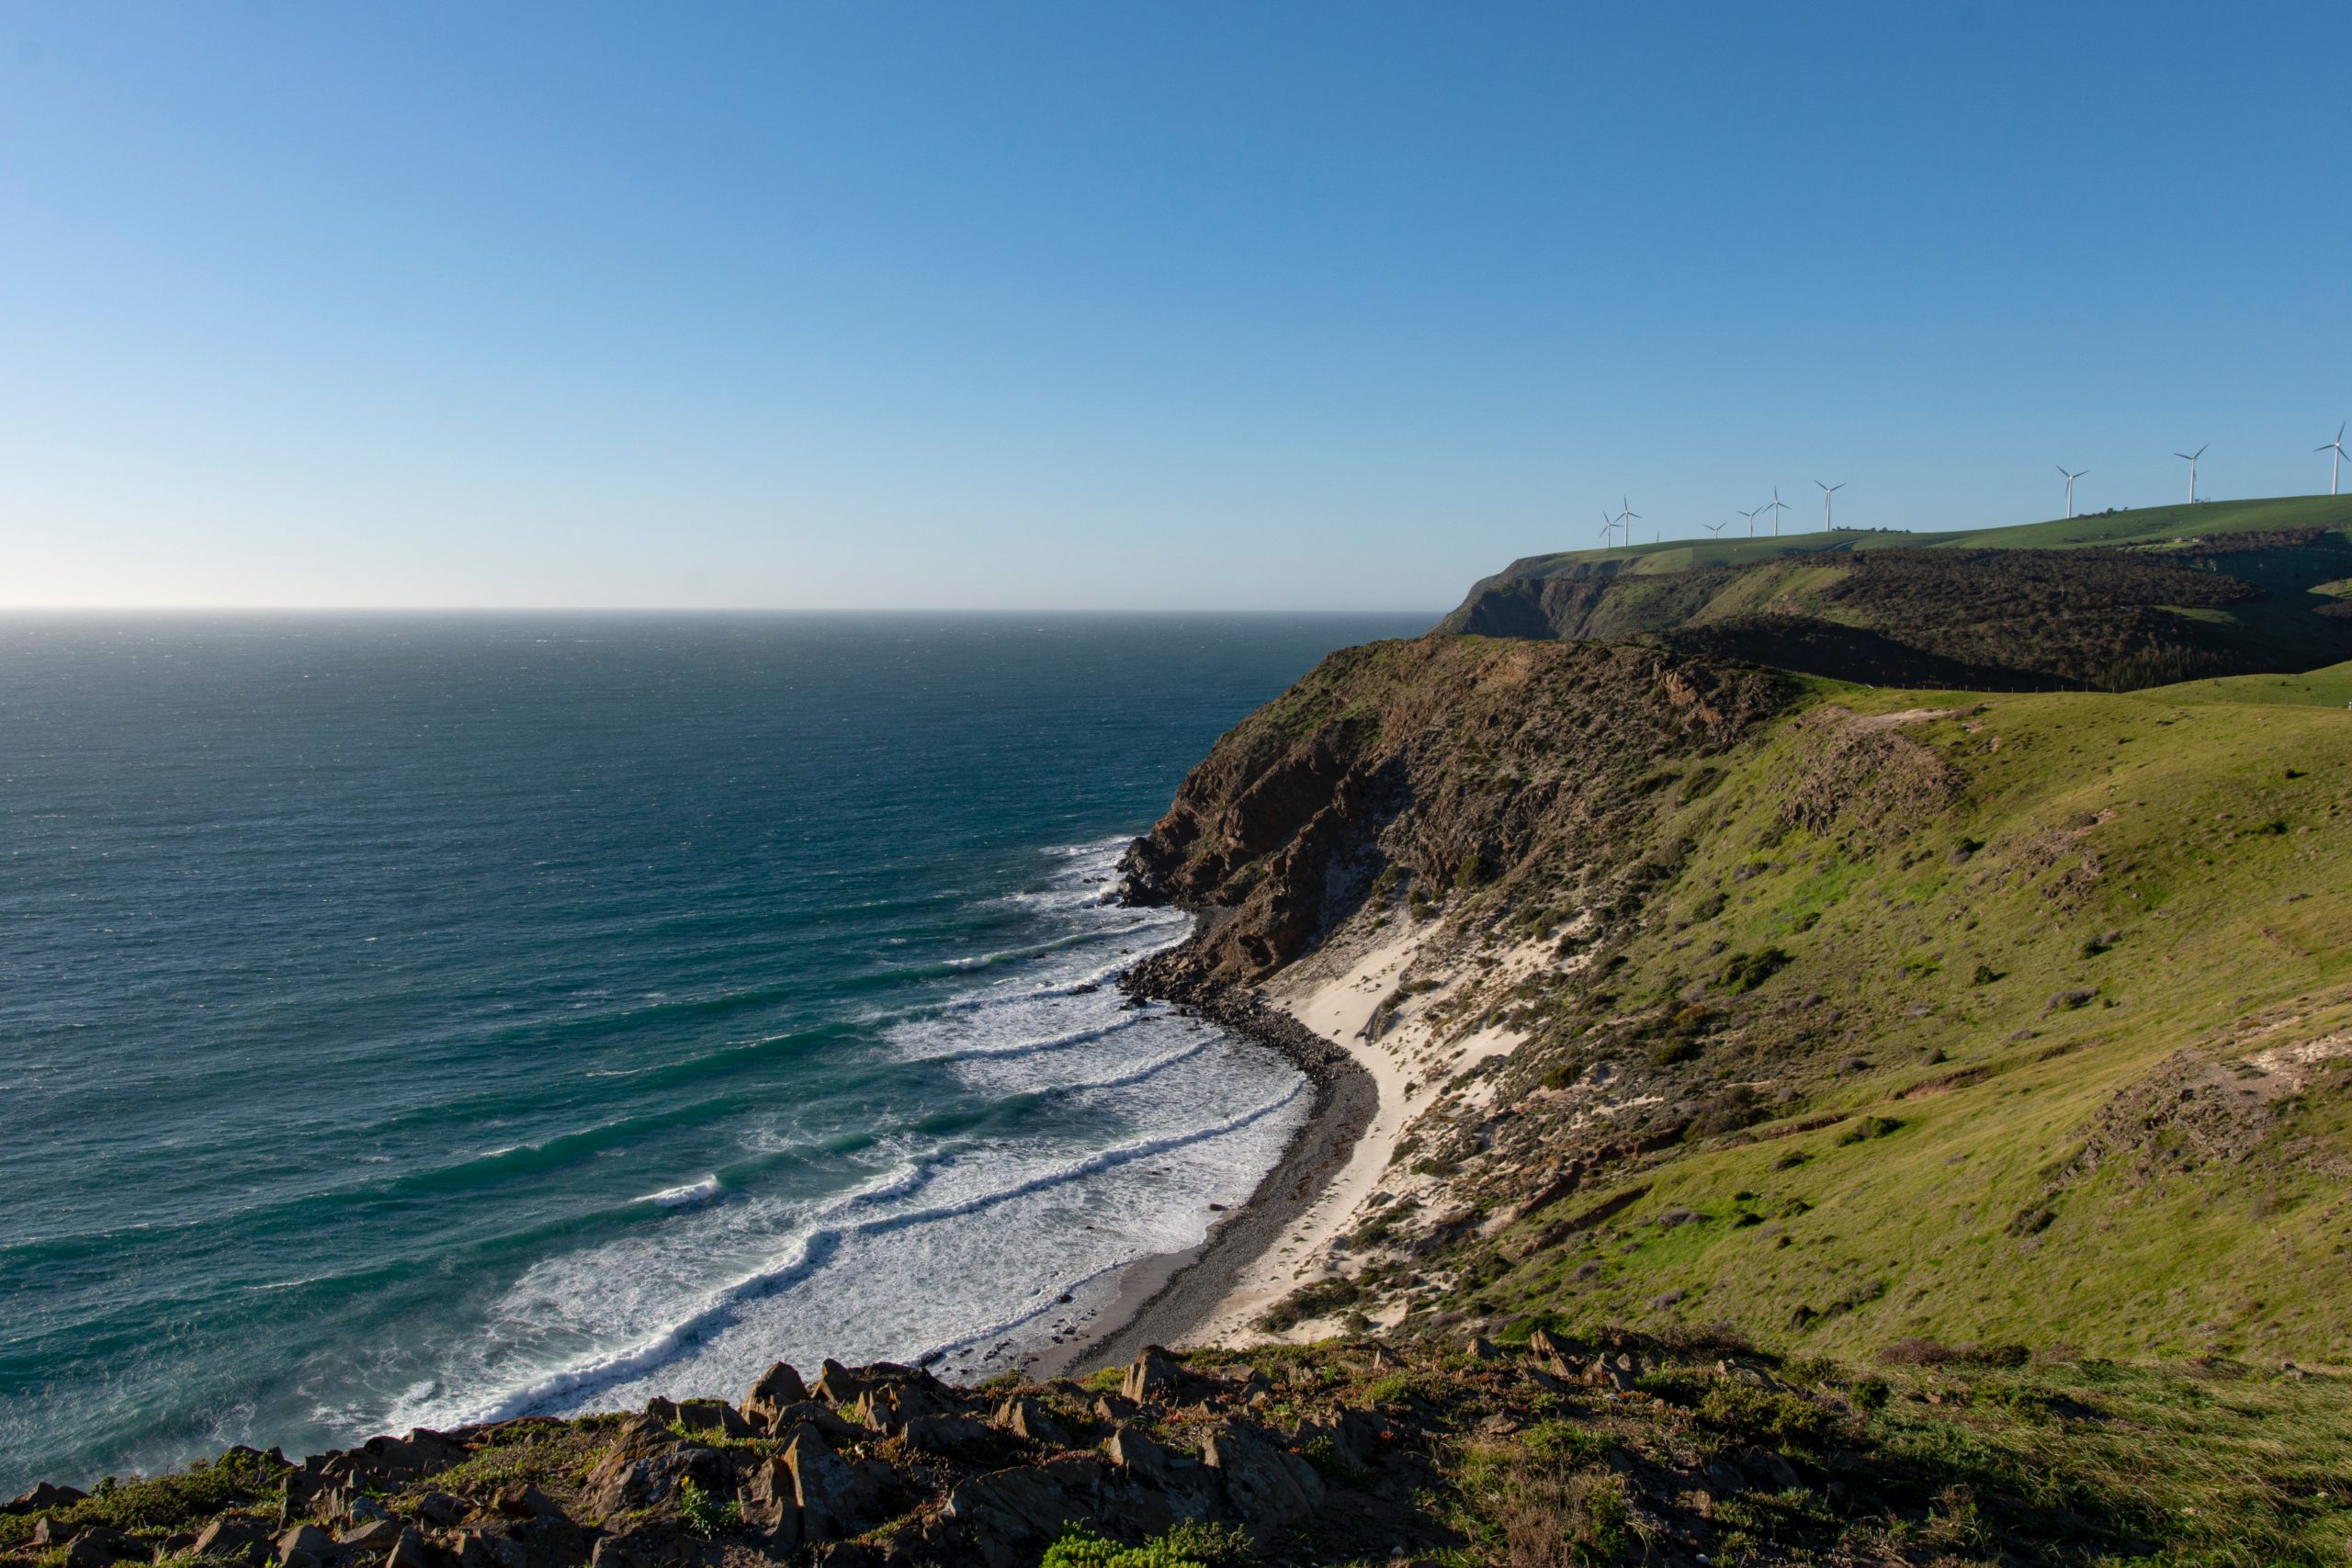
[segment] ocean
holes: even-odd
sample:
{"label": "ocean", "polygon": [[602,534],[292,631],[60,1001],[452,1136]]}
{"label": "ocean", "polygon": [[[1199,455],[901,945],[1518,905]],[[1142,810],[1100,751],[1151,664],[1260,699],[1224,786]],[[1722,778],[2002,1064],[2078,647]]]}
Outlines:
{"label": "ocean", "polygon": [[1133,956],[1182,938],[1185,916],[1105,903],[1119,848],[1153,820],[1216,736],[1338,646],[1425,630],[1432,615],[17,615],[0,629],[0,1489],[160,1470],[238,1441],[300,1454],[376,1433],[517,1414],[635,1406],[652,1392],[736,1396],[773,1359],[922,1359],[972,1376],[1052,1344],[1108,1299],[1122,1264],[1198,1243],[1219,1204],[1244,1200],[1307,1109],[1301,1077],[1273,1054],[1159,1007],[1129,1008],[1109,980]]}

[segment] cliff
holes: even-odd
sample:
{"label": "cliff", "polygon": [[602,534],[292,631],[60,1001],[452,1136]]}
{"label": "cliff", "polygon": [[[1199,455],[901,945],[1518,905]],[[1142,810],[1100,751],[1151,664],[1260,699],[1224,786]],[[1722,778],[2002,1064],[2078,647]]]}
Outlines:
{"label": "cliff", "polygon": [[1907,1337],[2063,1344],[2102,1354],[2348,1356],[2346,1177],[2352,1174],[2352,734],[2345,670],[2119,694],[1977,697],[1862,690],[1625,645],[1436,637],[1341,654],[1220,741],[1128,860],[1136,897],[1184,900],[1204,914],[1193,942],[1156,963],[1160,976],[1264,983],[1318,952],[1416,937],[1415,954],[1364,1032],[1415,1025],[1442,1051],[1501,1032],[1509,1046],[1461,1085],[1434,1074],[1378,1220],[1335,1251],[1290,1318],[1381,1325],[1538,1322],[1556,1331],[1727,1322],[1777,1345],[1859,1352]]}
{"label": "cliff", "polygon": [[2015,695],[1874,690],[1642,644],[1435,636],[1343,651],[1219,741],[1126,861],[1130,895],[1198,908],[1197,934],[1131,978],[1245,1021],[1262,1004],[1384,976],[1343,1045],[1291,1036],[1302,1061],[1409,1043],[1408,1128],[1350,1231],[1295,1260],[1303,1283],[1261,1321],[1270,1344],[1136,1357],[1091,1376],[956,1387],[909,1366],[776,1368],[740,1398],[656,1400],[642,1412],[413,1432],[300,1461],[242,1448],[176,1474],[33,1491],[0,1508],[6,1567],[655,1568],[662,1564],[1210,1568],[1239,1563],[2334,1562],[2352,1545],[2352,1384],[2345,1301],[2352,1277],[2352,666],[2134,692]]}
{"label": "cliff", "polygon": [[1478,583],[1439,629],[1515,638],[1638,638],[1695,657],[1747,660],[1870,684],[1996,691],[2139,688],[2193,677],[2313,668],[2352,658],[2352,506],[2334,497],[2112,513],[2067,524],[1945,536],[1854,533],[1566,554],[1525,559]]}

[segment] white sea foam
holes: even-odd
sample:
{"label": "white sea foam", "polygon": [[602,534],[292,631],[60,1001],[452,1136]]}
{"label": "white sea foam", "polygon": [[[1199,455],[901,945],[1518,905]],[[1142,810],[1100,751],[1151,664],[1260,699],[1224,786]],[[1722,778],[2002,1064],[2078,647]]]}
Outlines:
{"label": "white sea foam", "polygon": [[[1192,922],[1181,910],[1129,910],[1097,901],[1123,840],[1063,851],[1045,888],[1023,901],[1045,928],[1035,942],[980,954],[980,970],[1028,957],[1019,975],[898,1016],[873,1019],[869,1039],[899,1061],[951,1073],[965,1090],[937,1131],[913,1125],[854,1156],[876,1167],[855,1189],[821,1201],[749,1175],[718,1203],[717,1177],[643,1196],[666,1217],[533,1264],[490,1309],[487,1332],[424,1391],[402,1390],[386,1424],[427,1424],[629,1404],[652,1393],[735,1394],[773,1359],[954,1357],[967,1371],[1074,1330],[1075,1317],[1111,1300],[1121,1267],[1200,1242],[1217,1204],[1242,1201],[1290,1137],[1308,1104],[1302,1078],[1280,1058],[1165,1007],[1133,1005],[1105,983],[1138,956],[1182,941]],[[792,1115],[743,1132],[747,1151],[801,1146],[808,1129]]]}
{"label": "white sea foam", "polygon": [[492,1419],[578,1405],[674,1361],[686,1350],[715,1339],[741,1322],[753,1303],[788,1292],[831,1266],[848,1245],[978,1214],[1022,1199],[1064,1188],[1134,1163],[1222,1138],[1278,1116],[1301,1101],[1305,1085],[1295,1081],[1276,1097],[1211,1122],[1168,1134],[1135,1139],[1034,1172],[1008,1184],[910,1208],[862,1213],[933,1184],[940,1173],[938,1166],[905,1174],[845,1198],[775,1262],[709,1290],[676,1318],[634,1342],[547,1373],[471,1408],[431,1413],[444,1419]]}
{"label": "white sea foam", "polygon": [[650,1203],[661,1207],[680,1207],[702,1203],[718,1196],[722,1189],[718,1176],[712,1174],[694,1182],[666,1189],[639,1197],[635,1201]]}

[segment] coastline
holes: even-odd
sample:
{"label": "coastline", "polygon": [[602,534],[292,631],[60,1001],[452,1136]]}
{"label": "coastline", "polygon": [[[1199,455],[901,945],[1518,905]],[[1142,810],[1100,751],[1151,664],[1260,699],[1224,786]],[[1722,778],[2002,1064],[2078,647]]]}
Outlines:
{"label": "coastline", "polygon": [[1028,1370],[1040,1379],[1078,1373],[1132,1359],[1144,1348],[1195,1338],[1245,1287],[1245,1277],[1326,1194],[1360,1149],[1380,1107],[1379,1087],[1373,1074],[1347,1049],[1319,1037],[1299,1020],[1252,992],[1224,982],[1203,982],[1155,959],[1182,952],[1181,947],[1139,963],[1120,975],[1117,985],[1132,997],[1171,1003],[1283,1055],[1308,1077],[1314,1097],[1308,1114],[1283,1154],[1246,1200],[1217,1221],[1204,1242],[1189,1249],[1140,1258],[1125,1270],[1101,1332],[1030,1358]]}
{"label": "coastline", "polygon": [[[1428,1011],[1465,988],[1507,987],[1545,958],[1537,943],[1513,948],[1485,976],[1464,970],[1429,950],[1439,927],[1413,921],[1383,937],[1379,925],[1344,927],[1261,989],[1201,979],[1182,945],[1136,964],[1118,980],[1131,995],[1171,1002],[1282,1053],[1311,1077],[1316,1101],[1296,1136],[1250,1197],[1193,1248],[1142,1258],[1125,1268],[1100,1329],[1026,1362],[1038,1377],[1070,1375],[1131,1359],[1148,1345],[1181,1348],[1310,1337],[1332,1331],[1329,1318],[1308,1318],[1280,1333],[1258,1326],[1261,1314],[1304,1285],[1344,1274],[1345,1238],[1377,1204],[1392,1197],[1432,1201],[1443,1183],[1391,1167],[1409,1123],[1437,1101],[1460,1092],[1482,1102],[1489,1088],[1469,1082],[1490,1058],[1510,1053],[1522,1036],[1497,1024],[1460,1033],[1435,1028]],[[1402,977],[1429,956],[1412,1001],[1398,1007]]]}

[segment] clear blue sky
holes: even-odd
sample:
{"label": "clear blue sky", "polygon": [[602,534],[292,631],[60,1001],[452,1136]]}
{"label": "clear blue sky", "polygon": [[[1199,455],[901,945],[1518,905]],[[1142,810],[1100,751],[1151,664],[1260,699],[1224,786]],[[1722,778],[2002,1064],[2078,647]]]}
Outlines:
{"label": "clear blue sky", "polygon": [[1671,537],[1781,492],[1817,518],[1815,479],[1845,480],[1840,522],[1926,527],[2040,519],[2060,510],[2057,463],[2086,468],[2085,508],[2178,497],[2177,447],[2210,442],[2202,489],[2217,497],[2324,490],[2316,446],[2352,413],[2352,235],[2344,12],[2328,6],[1193,4],[314,4],[0,0],[0,604],[1431,607],[1514,555],[1595,542],[1600,508],[1623,496]]}

